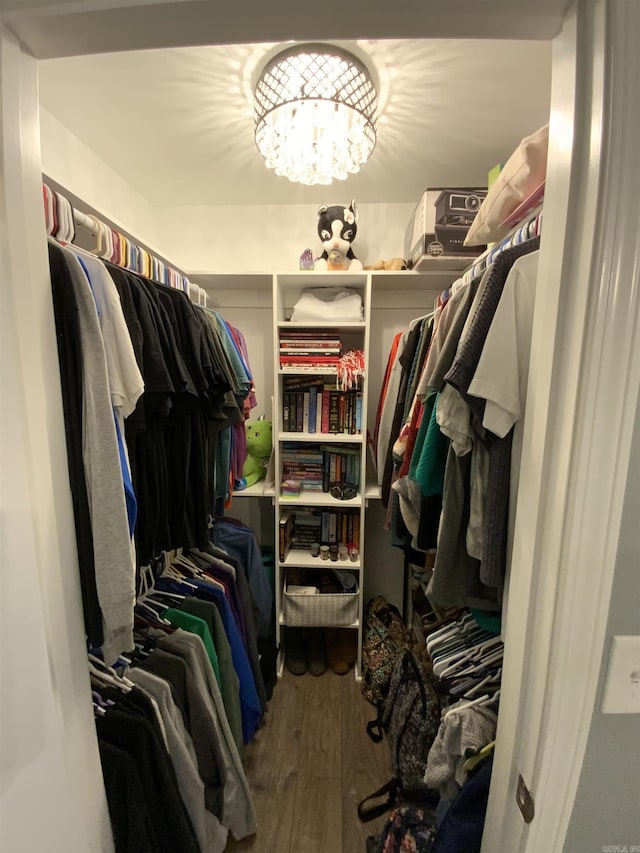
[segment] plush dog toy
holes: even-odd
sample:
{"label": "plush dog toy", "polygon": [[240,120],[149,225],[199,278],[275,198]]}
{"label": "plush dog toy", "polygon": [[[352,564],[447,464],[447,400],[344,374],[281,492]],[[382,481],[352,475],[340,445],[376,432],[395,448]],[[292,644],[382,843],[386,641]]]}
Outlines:
{"label": "plush dog toy", "polygon": [[399,257],[395,257],[387,261],[383,260],[376,260],[373,264],[364,266],[364,269],[369,270],[381,270],[392,271],[407,270],[407,264],[405,260]]}
{"label": "plush dog toy", "polygon": [[272,422],[265,420],[258,420],[253,422],[245,421],[247,457],[243,467],[243,477],[239,484],[245,483],[237,490],[251,486],[264,479],[265,479],[267,467],[272,450]]}
{"label": "plush dog toy", "polygon": [[349,206],[335,205],[331,206],[321,205],[318,209],[318,219],[317,230],[324,249],[323,254],[315,261],[314,270],[349,270],[353,271],[362,270],[362,264],[354,255],[351,245],[357,233],[357,213],[354,199]]}

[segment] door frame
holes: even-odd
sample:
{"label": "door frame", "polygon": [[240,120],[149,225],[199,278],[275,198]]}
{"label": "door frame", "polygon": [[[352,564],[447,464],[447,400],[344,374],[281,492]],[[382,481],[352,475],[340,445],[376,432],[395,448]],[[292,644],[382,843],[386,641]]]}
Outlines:
{"label": "door frame", "polygon": [[[580,0],[566,16],[562,32],[555,38],[548,174],[533,334],[524,441],[513,555],[505,644],[505,659],[494,771],[482,851],[559,852],[563,849],[584,758],[601,667],[640,379],[640,271],[638,267],[640,170],[637,142],[640,125],[636,88],[640,72],[633,36],[640,28],[639,5],[625,0]],[[520,773],[535,799],[535,819],[525,825],[514,799]]]}

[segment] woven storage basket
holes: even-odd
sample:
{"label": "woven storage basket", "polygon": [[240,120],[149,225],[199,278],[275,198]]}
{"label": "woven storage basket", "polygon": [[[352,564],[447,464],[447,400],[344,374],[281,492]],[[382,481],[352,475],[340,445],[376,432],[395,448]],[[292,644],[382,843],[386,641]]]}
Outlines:
{"label": "woven storage basket", "polygon": [[289,626],[296,627],[348,626],[357,621],[359,593],[321,593],[313,595],[290,593],[285,589],[283,593],[282,609],[285,623]]}

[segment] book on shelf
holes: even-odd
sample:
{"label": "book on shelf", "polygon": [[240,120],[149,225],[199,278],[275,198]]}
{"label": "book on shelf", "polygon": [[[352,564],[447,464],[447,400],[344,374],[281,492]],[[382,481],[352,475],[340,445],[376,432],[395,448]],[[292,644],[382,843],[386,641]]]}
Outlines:
{"label": "book on shelf", "polygon": [[289,431],[293,432],[297,431],[297,391],[292,391],[289,395]]}
{"label": "book on shelf", "polygon": [[295,514],[291,511],[285,510],[280,514],[279,525],[279,558],[281,562],[284,562],[291,548],[293,530],[295,519]]}
{"label": "book on shelf", "polygon": [[324,376],[311,375],[286,375],[282,377],[283,389],[284,392],[310,389],[312,387],[322,390],[325,383]]}
{"label": "book on shelf", "polygon": [[[348,544],[352,542],[359,547],[359,510],[351,508],[337,509],[324,508],[317,512],[320,524],[308,529],[306,533],[301,531],[297,524],[294,525],[294,536],[301,536],[300,541],[306,542],[310,538],[309,545],[318,542],[322,544]],[[311,538],[310,530],[313,530],[313,538]]]}
{"label": "book on shelf", "polygon": [[339,331],[329,330],[312,329],[310,330],[289,330],[280,333],[279,340],[280,347],[286,346],[305,345],[341,347],[342,341]]}
{"label": "book on shelf", "polygon": [[353,543],[359,547],[359,512],[350,508],[340,509],[328,509],[303,508],[283,510],[280,520],[280,559],[283,563],[291,550],[309,551],[313,544],[346,544]]}
{"label": "book on shelf", "polygon": [[325,434],[329,434],[329,421],[330,405],[329,407],[330,393],[328,390],[323,390],[322,395],[321,422],[321,433]]}
{"label": "book on shelf", "polygon": [[296,432],[303,432],[304,414],[304,392],[299,390],[296,394]]}
{"label": "book on shelf", "polygon": [[335,349],[320,347],[304,347],[296,346],[294,347],[280,348],[280,355],[283,356],[336,356],[340,355],[339,349]]}
{"label": "book on shelf", "polygon": [[339,402],[340,392],[337,390],[329,390],[329,413],[328,432],[336,435],[339,431]]}
{"label": "book on shelf", "polygon": [[362,397],[359,389],[344,391],[337,388],[334,382],[328,382],[317,376],[293,376],[282,378],[282,416],[283,432],[301,432],[309,434],[359,434],[361,430]]}
{"label": "book on shelf", "polygon": [[282,427],[283,431],[290,431],[290,392],[284,390],[283,394],[282,415]]}
{"label": "book on shelf", "polygon": [[329,544],[338,543],[338,516],[336,512],[329,512]]}
{"label": "book on shelf", "polygon": [[308,400],[309,404],[308,409],[307,428],[307,432],[312,433],[316,433],[317,411],[317,386],[314,385],[309,388],[308,395]]}
{"label": "book on shelf", "polygon": [[297,364],[306,365],[337,366],[339,363],[339,355],[318,355],[280,354],[280,364],[283,366],[289,366]]}
{"label": "book on shelf", "polygon": [[342,446],[320,445],[323,450],[322,477],[322,487],[324,492],[329,492],[331,484],[335,482],[351,483],[359,487],[360,483],[360,449]]}
{"label": "book on shelf", "polygon": [[309,391],[305,391],[303,394],[303,409],[302,432],[309,433],[309,406],[310,402]]}

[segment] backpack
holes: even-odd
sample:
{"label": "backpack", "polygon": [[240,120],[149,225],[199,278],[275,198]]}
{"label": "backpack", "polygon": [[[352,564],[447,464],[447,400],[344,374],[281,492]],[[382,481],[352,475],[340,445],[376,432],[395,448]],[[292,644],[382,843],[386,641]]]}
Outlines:
{"label": "backpack", "polygon": [[380,835],[376,837],[370,836],[367,840],[367,853],[404,853],[409,850],[413,853],[431,853],[436,832],[436,828],[424,810],[414,805],[402,805],[392,811]]}
{"label": "backpack", "polygon": [[391,748],[393,773],[403,792],[422,790],[425,786],[423,780],[428,754],[438,732],[441,716],[441,702],[434,676],[426,672],[417,657],[407,649],[396,663],[391,677],[388,694],[381,720],[381,726],[387,733]]}
{"label": "backpack", "polygon": [[[381,788],[363,800],[358,807],[358,816],[365,822],[382,814],[396,802],[398,795],[436,805],[438,798],[437,793],[429,790],[423,780],[428,754],[439,729],[441,713],[441,702],[435,677],[425,671],[421,663],[408,648],[397,660],[390,679],[388,693],[383,710],[378,709],[378,717],[367,725],[367,731],[373,742],[380,742],[386,732],[390,744],[393,778]],[[367,806],[368,801],[378,799],[385,795],[387,800],[377,805]]]}
{"label": "backpack", "polygon": [[387,695],[389,682],[394,665],[399,656],[407,647],[407,630],[396,607],[388,602],[382,595],[369,600],[366,613],[362,655],[362,694],[366,699],[380,709]]}

